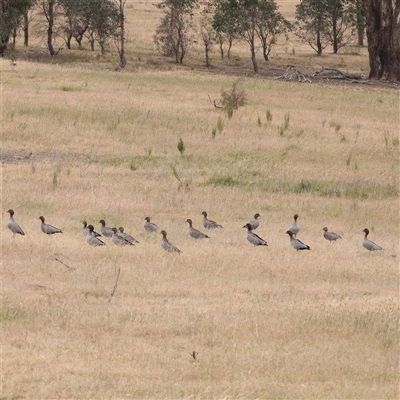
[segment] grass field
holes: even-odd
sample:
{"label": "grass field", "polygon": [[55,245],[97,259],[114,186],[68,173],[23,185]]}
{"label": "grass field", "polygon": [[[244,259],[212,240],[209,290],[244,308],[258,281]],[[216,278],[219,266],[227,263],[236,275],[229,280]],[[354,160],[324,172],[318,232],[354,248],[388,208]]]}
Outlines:
{"label": "grass field", "polygon": [[[238,86],[247,92],[248,104],[233,113],[231,120],[208,100],[219,99],[221,88],[229,89],[237,77],[225,73],[219,63],[211,73],[203,68],[195,53],[182,68],[161,59],[151,50],[142,51],[141,59],[132,59],[123,73],[114,71],[115,55],[101,59],[76,49],[50,61],[36,49],[18,49],[16,65],[2,59],[2,303],[0,319],[2,328],[2,399],[115,399],[119,398],[220,399],[398,399],[399,183],[399,96],[397,90],[371,85],[304,84],[281,82],[243,73]],[[99,220],[103,218],[110,226],[122,226],[141,243],[129,248],[116,247],[109,239],[105,247],[89,247],[81,231],[83,219],[100,229]],[[200,222],[203,209],[224,228],[209,232],[210,238],[200,242],[189,237],[186,219],[191,217],[195,227],[205,231]],[[157,23],[157,9],[147,2],[128,4],[132,33],[139,25],[136,19],[149,14],[147,29]],[[343,63],[351,70],[362,71],[369,65],[364,49],[360,54],[325,55],[324,61]],[[142,228],[146,215],[168,232],[168,239],[183,251],[173,255],[160,248],[161,233],[150,234]],[[299,213],[300,238],[312,248],[308,253],[294,251],[285,232],[295,213]],[[253,247],[246,239],[246,230],[241,227],[258,212],[262,215],[257,233],[268,241],[268,247]],[[129,45],[137,58],[136,48],[151,49],[148,37],[139,28]],[[6,226],[10,207],[26,235],[14,237]],[[371,254],[362,245],[363,228],[370,228],[370,238],[385,250]],[[40,214],[64,233],[47,237],[40,231]],[[285,44],[281,44],[270,64],[274,68],[285,66]],[[332,245],[321,236],[324,225],[343,237]],[[246,49],[236,48],[236,63],[246,72]],[[303,48],[306,67],[315,66],[320,62]],[[176,147],[181,138],[186,146],[182,156]],[[289,18],[292,2],[284,2]]]}

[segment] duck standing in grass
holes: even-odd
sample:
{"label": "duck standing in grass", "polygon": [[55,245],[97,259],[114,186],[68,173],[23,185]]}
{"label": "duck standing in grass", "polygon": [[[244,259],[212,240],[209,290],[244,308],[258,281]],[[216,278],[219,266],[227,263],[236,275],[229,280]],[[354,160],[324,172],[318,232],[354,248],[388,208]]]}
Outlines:
{"label": "duck standing in grass", "polygon": [[[248,223],[249,224],[251,225],[253,230],[257,229],[259,227],[260,223],[258,219],[260,217],[261,217],[259,213],[257,213],[254,215],[254,219]],[[242,227],[244,228],[247,228],[247,224],[246,224]]]}
{"label": "duck standing in grass", "polygon": [[112,228],[106,226],[105,220],[101,219],[99,222],[101,225],[101,234],[106,237],[112,237],[113,233],[113,232]]}
{"label": "duck standing in grass", "polygon": [[11,209],[10,208],[7,212],[10,216],[10,217],[8,221],[7,226],[13,233],[14,238],[15,236],[15,234],[25,235],[25,234],[19,225],[15,222],[13,217],[14,215],[14,211]]}
{"label": "duck standing in grass", "polygon": [[119,246],[122,246],[129,245],[133,246],[134,244],[125,238],[121,233],[117,231],[117,228],[113,227],[112,230],[113,231],[112,238],[113,243]]}
{"label": "duck standing in grass", "polygon": [[134,237],[124,232],[124,228],[123,227],[119,227],[119,231],[120,235],[121,235],[127,240],[133,244],[135,243],[139,243]]}
{"label": "duck standing in grass", "polygon": [[162,234],[163,238],[161,242],[161,244],[162,248],[169,252],[174,252],[181,253],[181,251],[171,243],[169,241],[167,238],[167,234],[165,230],[162,230],[160,233]]}
{"label": "duck standing in grass", "polygon": [[335,242],[336,240],[341,238],[341,236],[333,232],[329,232],[327,227],[324,227],[323,230],[324,231],[323,235],[325,239],[331,242]]}
{"label": "duck standing in grass", "polygon": [[88,230],[87,232],[86,239],[87,243],[92,246],[102,246],[107,244],[105,243],[95,235],[93,225],[89,225],[87,226]]}
{"label": "duck standing in grass", "polygon": [[248,229],[246,237],[249,242],[255,246],[260,246],[260,245],[264,246],[268,246],[267,242],[259,236],[253,232],[253,228],[251,224],[252,223],[248,223],[243,227]]}
{"label": "duck standing in grass", "polygon": [[310,247],[298,239],[293,237],[294,235],[292,234],[294,233],[289,230],[286,232],[290,237],[290,242],[293,248],[297,250],[310,250]]}
{"label": "duck standing in grass", "polygon": [[158,228],[158,227],[155,223],[151,222],[149,217],[145,217],[145,221],[146,221],[144,225],[145,230],[149,232],[156,232]]}
{"label": "duck standing in grass", "polygon": [[296,238],[296,236],[299,232],[300,229],[297,223],[297,220],[299,216],[300,215],[296,214],[294,216],[294,221],[292,225],[287,229],[287,233],[289,230]]}
{"label": "duck standing in grass", "polygon": [[372,251],[378,250],[382,250],[382,247],[378,245],[372,241],[368,239],[369,229],[365,228],[363,231],[365,234],[362,244],[367,250]]}
{"label": "duck standing in grass", "polygon": [[[89,230],[88,225],[86,221],[81,222],[83,223],[82,233],[83,233],[86,237],[89,232]],[[93,236],[98,237],[102,237],[100,236],[102,235],[97,232],[93,230],[92,233]]]}
{"label": "duck standing in grass", "polygon": [[43,216],[39,216],[41,217],[37,218],[41,220],[41,228],[42,232],[49,235],[52,234],[58,233],[62,233],[62,231],[60,229],[53,226],[45,223],[45,219]]}
{"label": "duck standing in grass", "polygon": [[194,238],[197,239],[209,238],[209,236],[198,230],[194,228],[193,228],[191,219],[187,219],[186,221],[189,225],[189,235]]}
{"label": "duck standing in grass", "polygon": [[202,213],[203,217],[203,226],[207,229],[223,228],[222,227],[222,226],[214,221],[207,218],[207,212],[203,211]]}

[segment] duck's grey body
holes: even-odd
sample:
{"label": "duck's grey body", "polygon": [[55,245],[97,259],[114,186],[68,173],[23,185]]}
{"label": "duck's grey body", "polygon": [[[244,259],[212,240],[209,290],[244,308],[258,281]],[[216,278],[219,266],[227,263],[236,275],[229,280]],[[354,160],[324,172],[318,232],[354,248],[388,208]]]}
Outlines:
{"label": "duck's grey body", "polygon": [[255,246],[260,246],[260,245],[264,246],[268,246],[267,242],[259,236],[253,232],[252,233],[253,229],[251,223],[247,223],[244,227],[248,229],[246,237],[249,242]]}
{"label": "duck's grey body", "polygon": [[7,227],[12,231],[13,235],[14,237],[15,235],[16,234],[25,235],[25,234],[19,225],[15,222],[13,217],[14,213],[15,212],[11,209],[10,209],[6,212],[9,213],[10,217],[7,224]]}
{"label": "duck's grey body", "polygon": [[167,234],[165,230],[163,230],[160,232],[163,236],[163,240],[162,238],[161,244],[162,248],[169,252],[174,252],[181,253],[181,251],[171,243],[169,241],[166,236],[167,236]]}

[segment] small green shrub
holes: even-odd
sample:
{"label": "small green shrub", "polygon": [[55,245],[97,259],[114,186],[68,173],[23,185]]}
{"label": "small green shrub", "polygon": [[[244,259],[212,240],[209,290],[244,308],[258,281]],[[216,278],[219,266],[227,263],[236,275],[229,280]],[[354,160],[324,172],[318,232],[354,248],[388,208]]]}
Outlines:
{"label": "small green shrub", "polygon": [[272,115],[269,109],[266,110],[266,116],[267,122],[269,125],[272,121]]}
{"label": "small green shrub", "polygon": [[221,117],[219,117],[217,123],[217,129],[219,133],[221,133],[224,127],[224,123]]}
{"label": "small green shrub", "polygon": [[180,138],[178,143],[177,147],[181,155],[182,156],[185,150],[185,146],[183,141],[182,138]]}
{"label": "small green shrub", "polygon": [[284,120],[284,130],[287,130],[289,127],[290,118],[290,114],[288,112],[286,115],[285,113]]}
{"label": "small green shrub", "polygon": [[247,93],[243,90],[239,90],[238,85],[241,79],[236,79],[238,80],[234,81],[230,89],[227,90],[223,89],[221,91],[222,104],[226,109],[230,108],[237,109],[247,104]]}

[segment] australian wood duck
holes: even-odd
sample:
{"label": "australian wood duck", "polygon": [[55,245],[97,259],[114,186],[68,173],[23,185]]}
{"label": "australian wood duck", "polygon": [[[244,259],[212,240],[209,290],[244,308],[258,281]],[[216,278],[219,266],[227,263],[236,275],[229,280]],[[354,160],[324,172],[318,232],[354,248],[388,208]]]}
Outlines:
{"label": "australian wood duck", "polygon": [[124,228],[123,227],[119,227],[119,233],[127,240],[133,244],[135,243],[139,243],[134,237],[124,232]]}
{"label": "australian wood duck", "polygon": [[149,232],[153,232],[157,231],[158,227],[155,223],[151,222],[149,217],[145,217],[145,221],[146,221],[144,225],[145,230]]}
{"label": "australian wood duck", "polygon": [[62,232],[60,229],[53,226],[45,223],[45,218],[42,216],[38,217],[41,221],[41,229],[45,234],[49,234],[62,233]]}
{"label": "australian wood duck", "polygon": [[133,246],[133,243],[127,240],[121,233],[117,231],[117,228],[113,227],[112,230],[113,231],[112,238],[113,243],[119,246],[122,246],[129,245]]}
{"label": "australian wood duck", "polygon": [[290,242],[293,248],[297,250],[310,250],[310,247],[298,239],[293,237],[294,236],[292,231],[288,230],[286,233],[290,236]]}
{"label": "australian wood duck", "polygon": [[104,220],[103,219],[98,222],[101,224],[101,234],[104,236],[108,237],[112,237],[113,233],[113,232],[112,228],[106,226],[106,224]]}
{"label": "australian wood duck", "polygon": [[264,246],[268,246],[267,242],[259,236],[253,232],[252,233],[253,228],[251,224],[252,223],[248,223],[243,227],[246,228],[247,228],[247,234],[246,236],[247,240],[255,246],[260,246],[260,245]]}
{"label": "australian wood duck", "polygon": [[[86,236],[88,236],[86,235],[90,232],[88,226],[88,225],[86,221],[81,222],[83,223],[82,233]],[[91,233],[93,236],[98,237],[102,237],[100,236],[102,235],[97,232],[93,230]]]}
{"label": "australian wood duck", "polygon": [[[248,223],[249,225],[250,224],[253,230],[257,229],[259,227],[260,223],[258,219],[260,217],[261,217],[259,213],[257,213],[254,215],[254,219]],[[244,228],[247,228],[247,224],[246,224],[242,227]]]}
{"label": "australian wood duck", "polygon": [[13,218],[14,212],[12,209],[10,209],[6,212],[9,213],[10,217],[8,221],[7,226],[13,233],[13,236],[15,236],[15,234],[25,235],[23,231],[19,225],[15,222]]}
{"label": "australian wood duck", "polygon": [[297,220],[299,216],[300,215],[296,214],[294,216],[294,223],[286,230],[292,232],[293,236],[297,237],[296,236],[298,233],[300,229],[297,223]]}
{"label": "australian wood duck", "polygon": [[89,245],[94,246],[102,246],[106,244],[105,242],[104,242],[96,236],[94,234],[94,229],[93,225],[88,225],[87,228],[88,228],[88,232],[86,236],[86,240]]}
{"label": "australian wood duck", "polygon": [[341,236],[333,232],[329,232],[326,226],[325,228],[324,226],[323,231],[324,231],[323,235],[325,239],[331,242],[335,242],[336,240],[341,238]]}
{"label": "australian wood duck", "polygon": [[163,238],[161,242],[161,244],[162,248],[166,250],[166,251],[173,252],[181,253],[181,251],[176,247],[172,244],[171,244],[167,238],[167,234],[165,230],[162,230],[160,233],[162,234]]}
{"label": "australian wood duck", "polygon": [[186,221],[189,225],[189,235],[194,238],[197,239],[209,238],[209,236],[196,229],[192,227],[192,221],[191,219],[187,219]]}
{"label": "australian wood duck", "polygon": [[369,229],[365,228],[363,231],[365,234],[364,238],[362,243],[364,247],[370,251],[381,250],[382,250],[382,247],[373,242],[367,238],[367,237],[369,233]]}
{"label": "australian wood duck", "polygon": [[203,217],[203,226],[208,229],[222,228],[222,226],[214,221],[207,218],[207,212],[203,211],[202,213]]}

